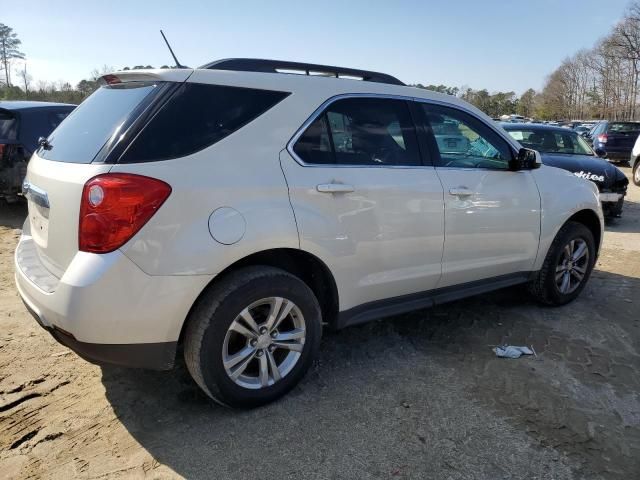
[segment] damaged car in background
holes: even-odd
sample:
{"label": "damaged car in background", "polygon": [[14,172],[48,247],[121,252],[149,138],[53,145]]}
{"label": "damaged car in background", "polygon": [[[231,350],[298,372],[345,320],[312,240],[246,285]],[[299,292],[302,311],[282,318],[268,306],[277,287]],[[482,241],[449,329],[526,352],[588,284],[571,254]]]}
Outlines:
{"label": "damaged car in background", "polygon": [[502,127],[516,140],[524,147],[534,149],[540,152],[544,164],[570,171],[579,177],[591,181],[597,185],[604,215],[608,218],[616,218],[621,216],[624,201],[629,181],[621,170],[606,160],[600,158],[577,132],[564,128],[545,125],[527,124],[503,123]]}
{"label": "damaged car in background", "polygon": [[0,106],[0,198],[8,202],[14,202],[18,200],[22,189],[22,183],[26,174],[28,161],[32,154],[38,147],[38,137],[47,137],[77,105],[46,102],[28,101],[1,101]]}

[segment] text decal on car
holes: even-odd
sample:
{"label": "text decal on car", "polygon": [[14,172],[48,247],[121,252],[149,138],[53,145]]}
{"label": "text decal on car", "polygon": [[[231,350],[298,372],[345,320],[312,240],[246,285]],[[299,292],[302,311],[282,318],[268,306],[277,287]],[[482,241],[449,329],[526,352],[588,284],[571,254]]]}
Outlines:
{"label": "text decal on car", "polygon": [[605,179],[603,175],[599,176],[591,173],[592,172],[587,172],[581,171],[579,172],[574,172],[574,174],[578,177],[593,181],[596,181],[603,182]]}

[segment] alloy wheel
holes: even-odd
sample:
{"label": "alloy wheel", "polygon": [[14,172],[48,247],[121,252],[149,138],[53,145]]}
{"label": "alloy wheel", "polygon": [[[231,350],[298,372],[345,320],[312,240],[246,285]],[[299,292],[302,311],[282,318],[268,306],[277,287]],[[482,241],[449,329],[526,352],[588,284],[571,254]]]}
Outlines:
{"label": "alloy wheel", "polygon": [[269,297],[257,301],[243,309],[230,325],[225,336],[222,355],[224,368],[230,379],[239,386],[251,389],[259,389],[274,385],[289,373],[298,362],[305,343],[305,321],[300,309],[290,300],[280,297]]}
{"label": "alloy wheel", "polygon": [[587,272],[589,264],[589,251],[587,243],[581,237],[568,242],[563,249],[555,271],[555,281],[559,292],[566,295],[575,291],[581,284]]}

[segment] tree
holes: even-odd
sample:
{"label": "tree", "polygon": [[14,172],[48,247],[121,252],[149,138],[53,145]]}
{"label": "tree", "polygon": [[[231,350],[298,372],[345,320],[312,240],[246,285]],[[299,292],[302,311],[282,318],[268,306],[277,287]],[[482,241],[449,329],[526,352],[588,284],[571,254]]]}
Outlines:
{"label": "tree", "polygon": [[27,71],[27,66],[26,62],[25,62],[22,69],[20,69],[16,70],[18,76],[21,80],[22,85],[23,83],[25,95],[28,96],[29,94],[29,90],[30,84],[33,78],[32,77]]}
{"label": "tree", "polygon": [[21,42],[12,28],[0,23],[0,61],[5,71],[6,86],[11,86],[10,73],[10,69],[11,61],[15,59],[24,59],[25,56],[19,49]]}
{"label": "tree", "polygon": [[536,94],[535,89],[530,88],[521,95],[516,110],[517,113],[525,117],[529,117],[533,116],[534,101]]}

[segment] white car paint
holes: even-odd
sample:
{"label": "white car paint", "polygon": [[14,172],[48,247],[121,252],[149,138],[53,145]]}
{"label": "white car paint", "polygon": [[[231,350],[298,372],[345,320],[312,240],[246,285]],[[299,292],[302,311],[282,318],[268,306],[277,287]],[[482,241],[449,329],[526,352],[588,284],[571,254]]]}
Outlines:
{"label": "white car paint", "polygon": [[[340,95],[389,95],[455,106],[481,119],[516,150],[520,146],[480,111],[457,98],[415,88],[353,80],[279,74],[187,69],[121,72],[115,74],[123,80],[157,79],[289,91],[291,95],[243,128],[211,146],[181,159],[135,164],[75,164],[47,161],[33,154],[26,179],[47,192],[51,205],[47,237],[32,228],[39,225],[38,206],[30,202],[28,225],[20,241],[37,268],[46,269],[47,288],[39,284],[38,275],[29,275],[31,264],[16,257],[16,280],[20,294],[46,325],[55,325],[85,342],[125,344],[177,341],[187,314],[200,293],[223,270],[254,253],[277,248],[299,249],[314,255],[327,265],[337,284],[340,312],[370,302],[499,275],[539,269],[556,232],[573,213],[585,209],[602,216],[595,186],[566,172],[546,166],[534,171],[508,172],[470,171],[429,167],[403,168],[346,168],[305,166],[296,161],[285,147],[304,123],[325,101]],[[79,205],[83,184],[95,175],[107,172],[134,173],[169,182],[172,193],[154,216],[131,240],[114,252],[102,255],[77,251]],[[223,224],[218,232],[208,219],[221,208],[233,209],[244,222]],[[354,192],[328,193],[319,191],[317,186],[334,183],[354,186]],[[450,189],[467,186],[473,195],[465,199],[449,194]]]}

